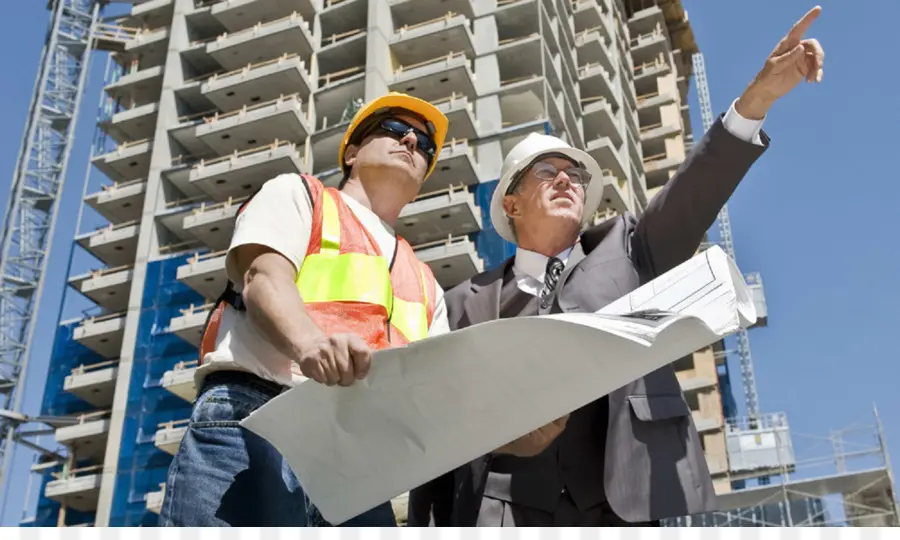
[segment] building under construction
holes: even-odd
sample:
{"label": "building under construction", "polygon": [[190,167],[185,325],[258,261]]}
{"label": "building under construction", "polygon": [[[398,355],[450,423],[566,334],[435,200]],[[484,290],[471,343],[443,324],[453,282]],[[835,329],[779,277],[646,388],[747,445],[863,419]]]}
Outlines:
{"label": "building under construction", "polygon": [[[450,119],[450,132],[435,170],[417,200],[404,209],[396,226],[446,289],[511,256],[515,250],[492,230],[487,209],[506,152],[531,132],[552,133],[591,153],[603,167],[604,198],[595,220],[604,220],[626,211],[640,214],[685,158],[694,141],[687,100],[697,45],[680,0],[132,0],[128,13],[104,17],[92,0],[57,0],[56,18],[77,13],[90,22],[81,35],[93,59],[107,65],[82,213],[75,232],[67,302],[85,306],[83,317],[59,322],[39,419],[23,416],[8,404],[7,426],[21,426],[8,440],[25,442],[24,426],[37,421],[53,429],[53,444],[44,443],[33,464],[38,503],[22,524],[120,526],[155,525],[168,467],[184,433],[196,390],[192,384],[200,337],[211,303],[225,286],[224,259],[238,206],[266,180],[282,173],[312,173],[330,186],[339,181],[338,146],[348,122],[361,103],[389,91],[405,92],[436,103]],[[829,524],[825,496],[838,493],[847,507],[839,521],[855,524],[898,524],[887,459],[862,473],[848,470],[804,482],[790,477],[799,469],[785,418],[777,414],[736,421],[724,341],[676,361],[675,368],[702,440],[722,512],[673,520],[672,525]],[[760,282],[756,288],[761,325],[767,320]],[[403,496],[394,505],[403,518]],[[750,488],[756,477],[771,480]]]}

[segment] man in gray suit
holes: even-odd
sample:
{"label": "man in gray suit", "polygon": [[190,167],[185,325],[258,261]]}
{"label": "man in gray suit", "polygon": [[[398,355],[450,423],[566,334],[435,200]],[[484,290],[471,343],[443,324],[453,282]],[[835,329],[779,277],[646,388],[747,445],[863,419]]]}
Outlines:
{"label": "man in gray suit", "polygon": [[[640,218],[628,214],[587,228],[604,192],[600,168],[592,157],[554,137],[534,134],[521,141],[507,156],[491,205],[491,222],[502,237],[519,245],[515,256],[496,269],[478,275],[449,291],[445,296],[451,328],[457,329],[499,318],[563,312],[594,312],[690,258],[746,172],[768,147],[769,138],[760,127],[771,105],[802,81],[820,82],[824,54],[818,42],[801,38],[820,10],[817,6],[799,21],[768,58],[764,67],[726,114],[719,118]],[[715,510],[715,495],[698,434],[672,367],[668,365],[411,492],[409,525],[620,526],[658,524],[659,519]],[[561,369],[560,377],[578,377]]]}

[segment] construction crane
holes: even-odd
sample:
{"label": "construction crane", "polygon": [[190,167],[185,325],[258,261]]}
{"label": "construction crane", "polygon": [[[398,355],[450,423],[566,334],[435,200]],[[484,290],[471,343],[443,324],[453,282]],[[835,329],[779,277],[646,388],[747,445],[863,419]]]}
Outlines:
{"label": "construction crane", "polygon": [[[747,330],[742,329],[737,333],[738,351],[743,388],[745,397],[748,417],[752,420],[760,417],[754,370],[750,344]],[[710,129],[714,121],[703,55],[698,52],[692,56],[693,68],[696,84],[704,133]],[[728,209],[727,204],[721,208],[717,218],[717,224],[723,248],[731,258],[735,260],[735,253]]]}
{"label": "construction crane", "polygon": [[79,106],[85,85],[93,42],[92,29],[98,20],[101,0],[52,0],[47,4],[52,16],[42,52],[25,130],[18,157],[3,225],[0,258],[0,409],[6,413],[0,416],[0,494],[5,502],[6,480],[11,465],[17,427],[21,424],[21,409],[29,358],[45,277],[46,268],[68,165]]}

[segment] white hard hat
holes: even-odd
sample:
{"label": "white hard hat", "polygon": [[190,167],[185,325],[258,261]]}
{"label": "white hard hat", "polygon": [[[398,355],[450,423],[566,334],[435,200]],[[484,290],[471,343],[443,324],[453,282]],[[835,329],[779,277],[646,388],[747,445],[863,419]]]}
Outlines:
{"label": "white hard hat", "polygon": [[585,152],[575,148],[557,137],[536,133],[532,133],[514,147],[508,154],[501,168],[501,176],[492,197],[490,211],[491,221],[498,234],[507,241],[516,243],[516,239],[502,204],[503,199],[512,182],[525,169],[541,156],[551,154],[559,154],[584,167],[591,176],[584,202],[582,220],[582,228],[587,224],[601,203],[604,187],[601,169],[595,159]]}

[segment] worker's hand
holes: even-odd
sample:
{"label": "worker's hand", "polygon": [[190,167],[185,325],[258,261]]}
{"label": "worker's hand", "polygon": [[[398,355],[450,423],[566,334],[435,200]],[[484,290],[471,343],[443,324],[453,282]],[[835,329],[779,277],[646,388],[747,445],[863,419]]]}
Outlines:
{"label": "worker's hand", "polygon": [[773,103],[788,93],[803,80],[810,82],[821,82],[823,75],[824,51],[817,39],[803,39],[804,35],[821,12],[821,6],[816,6],[804,15],[778,44],[766,60],[764,66],[747,88],[734,107],[742,117],[759,120],[763,118]]}
{"label": "worker's hand", "polygon": [[337,334],[330,336],[320,335],[300,345],[301,356],[298,363],[303,375],[320,383],[332,386],[338,384],[342,386],[351,386],[354,381],[365,378],[369,371],[372,351],[368,345],[358,336],[354,334]]}
{"label": "worker's hand", "polygon": [[564,430],[570,415],[566,415],[535,430],[501,447],[494,451],[495,454],[510,454],[519,457],[532,457],[538,455],[550,445]]}

